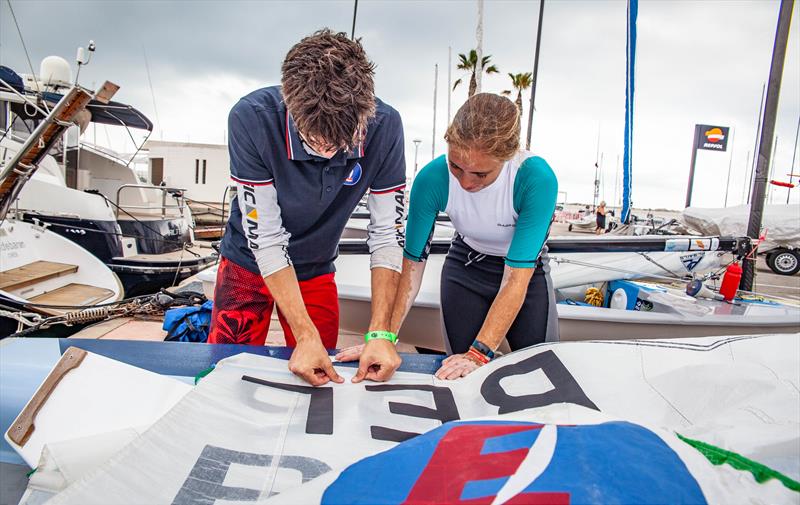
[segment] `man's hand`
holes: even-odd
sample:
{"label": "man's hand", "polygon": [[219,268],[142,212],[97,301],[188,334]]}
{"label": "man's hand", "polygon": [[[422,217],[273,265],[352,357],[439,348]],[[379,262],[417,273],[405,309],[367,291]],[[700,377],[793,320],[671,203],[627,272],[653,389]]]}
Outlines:
{"label": "man's hand", "polygon": [[[373,339],[366,343],[360,353],[359,366],[358,370],[351,382],[358,383],[365,379],[373,381],[382,382],[389,380],[402,362],[402,360],[396,350],[394,345],[391,341],[382,339]],[[343,354],[353,348],[351,348],[339,354]]]}
{"label": "man's hand", "polygon": [[436,378],[443,380],[451,380],[466,376],[467,375],[482,365],[482,363],[479,363],[469,358],[467,354],[454,354],[444,360],[441,367],[435,374]]}
{"label": "man's hand", "polygon": [[332,381],[339,383],[345,382],[337,373],[333,367],[332,363],[318,336],[315,338],[306,338],[298,341],[297,345],[289,361],[288,366],[290,371],[304,380],[314,386],[320,386]]}
{"label": "man's hand", "polygon": [[344,349],[334,356],[336,360],[342,362],[346,362],[355,361],[359,359],[364,349],[365,344],[359,344],[361,345],[352,346]]}

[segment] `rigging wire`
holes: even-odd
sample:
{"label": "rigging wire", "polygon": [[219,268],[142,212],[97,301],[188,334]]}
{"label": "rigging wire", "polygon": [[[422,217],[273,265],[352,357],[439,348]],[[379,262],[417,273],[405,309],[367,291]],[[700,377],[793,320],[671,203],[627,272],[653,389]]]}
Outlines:
{"label": "rigging wire", "polygon": [[8,5],[15,25],[29,65],[35,86],[36,86],[37,92],[41,93],[38,83],[36,79],[35,73],[25,41],[23,36],[12,5],[11,0],[7,0]]}
{"label": "rigging wire", "polygon": [[[145,47],[143,43],[142,48],[147,76],[149,86],[153,103],[154,111],[159,128],[163,131],[162,126],[158,112],[156,104],[156,100],[149,67],[148,59]],[[162,137],[163,139],[163,132]]]}

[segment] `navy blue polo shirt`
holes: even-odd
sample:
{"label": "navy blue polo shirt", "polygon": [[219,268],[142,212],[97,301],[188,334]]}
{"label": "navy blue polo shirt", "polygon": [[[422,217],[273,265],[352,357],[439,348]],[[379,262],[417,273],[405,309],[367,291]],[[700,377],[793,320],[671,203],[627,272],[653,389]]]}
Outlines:
{"label": "navy blue polo shirt", "polygon": [[[288,253],[300,281],[335,271],[333,263],[338,253],[338,244],[347,221],[364,194],[369,190],[376,193],[394,191],[405,186],[404,142],[401,118],[396,110],[376,98],[376,114],[369,123],[365,140],[350,153],[341,151],[329,160],[308,153],[303,145],[293,121],[284,104],[279,85],[257,90],[243,97],[232,109],[229,116],[229,145],[231,178],[239,184],[255,186],[273,184],[276,191],[283,226],[290,234]],[[243,230],[242,215],[239,205],[233,204],[221,246],[221,253],[227,259],[255,273],[260,272]],[[238,136],[249,136],[253,143],[234,142]]]}

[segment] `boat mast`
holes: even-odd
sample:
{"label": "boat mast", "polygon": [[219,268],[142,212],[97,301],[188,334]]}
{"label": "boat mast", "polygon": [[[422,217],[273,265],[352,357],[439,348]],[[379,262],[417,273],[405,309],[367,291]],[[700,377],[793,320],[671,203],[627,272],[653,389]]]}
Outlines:
{"label": "boat mast", "polygon": [[448,58],[447,81],[447,128],[450,124],[451,114],[451,95],[452,91],[451,74],[452,64],[451,60],[452,52],[452,47],[448,45]]}
{"label": "boat mast", "polygon": [[748,201],[745,197],[745,194],[749,188],[751,176],[748,171],[750,164],[751,151],[748,150],[746,159],[745,170],[745,174],[746,176],[744,182],[742,193],[742,205],[746,205]]}
{"label": "boat mast", "polygon": [[592,211],[594,212],[597,207],[599,192],[599,176],[600,154],[600,141],[601,131],[600,122],[598,122],[597,144],[596,151],[596,161],[594,167],[595,167],[593,183],[593,198]]}
{"label": "boat mast", "polygon": [[475,73],[476,85],[476,93],[480,93],[482,88],[481,86],[482,82],[483,62],[483,18],[484,4],[483,0],[478,0],[478,18],[476,30],[476,36],[477,42],[476,53],[477,57]]}
{"label": "boat mast", "polygon": [[779,136],[776,134],[775,139],[773,146],[772,153],[768,170],[767,184],[766,191],[765,199],[765,203],[771,204],[773,196],[773,189],[768,182],[774,180],[774,172],[777,146],[779,142]]}
{"label": "boat mast", "polygon": [[[789,182],[791,185],[794,174],[795,157],[798,150],[798,138],[800,138],[800,115],[798,118],[798,123],[796,131],[795,141],[793,150],[792,161],[790,167]],[[788,205],[790,200],[790,196],[792,187],[791,186],[787,188],[787,195],[786,204]]]}
{"label": "boat mast", "polygon": [[730,183],[730,178],[734,153],[733,150],[733,144],[735,137],[735,130],[732,126],[731,131],[730,151],[729,167],[727,176],[726,189],[724,203],[724,208],[727,208],[728,195]]}
{"label": "boat mast", "polygon": [[757,121],[757,129],[754,144],[753,153],[756,153],[756,157],[753,158],[752,163],[747,163],[750,168],[747,184],[747,196],[746,203],[750,202],[751,193],[753,181],[753,174],[755,167],[757,156],[763,116],[763,111],[766,88],[766,83],[762,83],[762,92],[760,100],[760,106]]}
{"label": "boat mast", "polygon": [[[762,223],[765,194],[772,145],[773,141],[781,83],[794,0],[781,0],[771,63],[759,144],[757,156],[757,163],[755,172],[747,235],[754,241],[759,237]],[[745,259],[740,289],[751,291],[753,286],[757,248],[747,257],[752,259]]]}
{"label": "boat mast", "polygon": [[540,0],[537,33],[532,78],[531,95],[528,120],[526,143],[526,150],[530,150],[532,133],[533,116],[535,108],[535,100],[536,90],[538,83],[538,68],[541,40],[543,13],[545,0]]}
{"label": "boat mast", "polygon": [[356,23],[357,13],[358,0],[354,0],[354,6],[353,17],[351,33],[351,40],[354,40],[354,35]]}
{"label": "boat mast", "polygon": [[620,219],[620,224],[629,224],[631,214],[632,198],[632,142],[633,126],[635,59],[636,40],[637,30],[638,0],[628,0],[627,7],[626,77],[626,91],[625,124],[624,138],[622,207]]}
{"label": "boat mast", "polygon": [[435,157],[436,133],[436,117],[437,101],[438,79],[438,62],[435,66],[434,86],[433,97],[433,111],[432,144],[432,159],[436,158]]}
{"label": "boat mast", "polygon": [[620,157],[617,153],[615,173],[614,186],[614,197],[612,207],[616,207],[618,199],[619,174],[620,164]]}

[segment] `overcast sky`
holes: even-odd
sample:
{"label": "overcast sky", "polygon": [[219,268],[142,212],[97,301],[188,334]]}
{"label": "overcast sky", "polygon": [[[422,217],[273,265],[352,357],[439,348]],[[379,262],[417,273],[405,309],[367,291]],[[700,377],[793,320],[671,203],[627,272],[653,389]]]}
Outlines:
{"label": "overcast sky", "polygon": [[[109,79],[122,86],[115,99],[134,105],[154,121],[156,139],[223,143],[228,110],[241,96],[257,88],[279,83],[281,62],[289,48],[303,36],[325,26],[350,33],[353,1],[199,1],[116,1],[100,2],[11,0],[36,72],[42,58],[55,53],[73,62],[76,48],[93,38],[98,51],[79,79],[87,87]],[[728,205],[742,203],[746,196],[747,158],[754,146],[762,84],[767,80],[779,6],[778,0],[732,1],[641,1],[639,10],[634,131],[634,206],[683,208],[695,122],[732,127],[732,149],[727,153],[701,151],[698,155],[694,205],[722,206],[728,169],[732,159]],[[625,1],[548,0],[545,9],[532,149],[551,164],[569,201],[591,201],[598,130],[604,170],[603,198],[614,201],[618,159],[623,151],[626,9]],[[434,64],[439,65],[435,155],[446,152],[442,137],[447,121],[448,46],[453,52],[452,80],[465,76],[455,69],[456,56],[476,46],[477,1],[359,1],[356,33],[377,65],[376,90],[380,97],[400,111],[404,121],[408,172],[413,172],[415,137],[422,140],[419,152],[420,167],[432,158]],[[500,92],[511,87],[507,72],[530,72],[532,67],[539,2],[485,0],[483,48],[502,72],[484,79],[483,91]],[[794,9],[778,113],[775,179],[788,179],[800,109],[800,65],[799,8]],[[31,72],[6,2],[0,3],[0,63],[23,73]],[[97,142],[122,151],[130,149],[117,134],[98,129]],[[452,93],[452,115],[466,97],[466,84]],[[785,202],[786,189],[776,189],[774,203]],[[148,83],[144,53],[149,63],[153,94]],[[800,188],[791,199],[800,201]]]}

